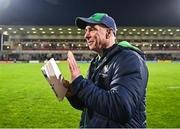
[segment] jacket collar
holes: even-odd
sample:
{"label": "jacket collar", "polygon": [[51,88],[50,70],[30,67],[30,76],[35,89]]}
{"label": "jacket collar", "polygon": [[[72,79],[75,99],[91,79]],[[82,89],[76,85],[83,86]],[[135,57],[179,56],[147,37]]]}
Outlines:
{"label": "jacket collar", "polygon": [[104,51],[102,56],[99,61],[100,63],[96,69],[96,70],[100,69],[109,61],[110,61],[115,54],[121,52],[122,50],[123,49],[116,44],[113,45],[113,46],[107,49],[103,49],[103,51]]}

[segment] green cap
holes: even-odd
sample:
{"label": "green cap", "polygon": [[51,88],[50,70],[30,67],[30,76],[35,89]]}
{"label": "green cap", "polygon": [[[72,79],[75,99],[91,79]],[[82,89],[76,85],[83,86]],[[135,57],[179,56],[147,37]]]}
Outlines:
{"label": "green cap", "polygon": [[116,24],[113,18],[108,15],[109,14],[103,13],[96,13],[87,18],[83,17],[77,17],[75,21],[75,23],[77,26],[78,27],[82,29],[86,29],[84,28],[88,25],[90,25],[103,24],[104,25],[108,28],[112,29],[115,35],[117,30]]}

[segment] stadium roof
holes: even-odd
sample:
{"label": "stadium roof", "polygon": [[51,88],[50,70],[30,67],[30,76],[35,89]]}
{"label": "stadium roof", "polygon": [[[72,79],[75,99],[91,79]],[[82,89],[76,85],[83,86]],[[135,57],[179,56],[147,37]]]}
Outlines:
{"label": "stadium roof", "polygon": [[[74,26],[19,26],[0,25],[0,33],[4,34],[5,35],[56,35],[54,36],[63,35],[67,35],[76,36],[80,35],[83,39],[84,31]],[[176,27],[120,27],[118,28],[117,37],[119,36],[120,38],[124,36],[125,37],[142,37],[140,36],[147,37],[153,37],[153,36],[157,38],[158,37],[176,38],[180,37],[180,28]]]}

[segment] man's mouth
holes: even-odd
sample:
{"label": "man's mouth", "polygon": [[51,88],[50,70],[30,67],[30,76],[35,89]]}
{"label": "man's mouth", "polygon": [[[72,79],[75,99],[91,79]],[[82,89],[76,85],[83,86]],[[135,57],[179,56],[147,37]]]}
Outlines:
{"label": "man's mouth", "polygon": [[94,42],[92,41],[90,41],[89,40],[88,45],[90,45]]}

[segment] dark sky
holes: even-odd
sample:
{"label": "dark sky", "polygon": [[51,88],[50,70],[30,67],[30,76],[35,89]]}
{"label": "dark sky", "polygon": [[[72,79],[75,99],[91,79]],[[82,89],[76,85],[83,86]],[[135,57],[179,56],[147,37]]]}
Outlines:
{"label": "dark sky", "polygon": [[105,12],[112,16],[116,21],[118,26],[158,26],[156,27],[165,26],[180,26],[180,0],[0,0],[0,24],[3,25],[74,25],[74,21],[77,16],[89,17],[92,14],[96,12]]}

